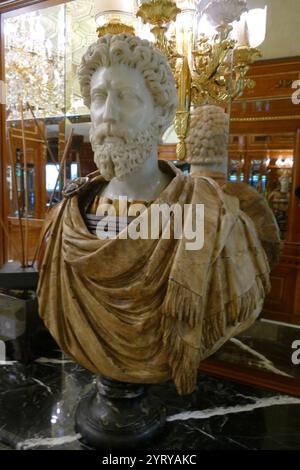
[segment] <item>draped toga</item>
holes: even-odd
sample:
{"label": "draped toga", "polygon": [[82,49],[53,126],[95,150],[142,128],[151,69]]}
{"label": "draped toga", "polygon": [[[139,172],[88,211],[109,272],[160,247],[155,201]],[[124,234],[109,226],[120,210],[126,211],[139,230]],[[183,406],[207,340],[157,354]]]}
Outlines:
{"label": "draped toga", "polygon": [[[195,389],[199,362],[214,352],[229,338],[251,325],[261,311],[264,299],[270,287],[269,277],[270,267],[254,221],[240,207],[239,198],[225,193],[211,178],[185,176],[170,164],[163,162],[163,171],[171,173],[173,178],[153,203],[160,204],[204,204],[204,247],[195,251],[186,251],[186,239],[164,239],[161,233],[159,239],[100,239],[89,231],[84,221],[84,212],[94,196],[100,192],[106,180],[98,173],[91,175],[82,189],[67,197],[53,209],[48,225],[48,241],[41,268],[38,292],[40,315],[61,349],[77,362],[94,373],[99,373],[120,381],[138,383],[157,383],[172,378],[180,394],[191,393]],[[269,209],[263,202],[264,219],[271,241],[278,242],[276,227]],[[147,218],[151,206],[141,215]]]}

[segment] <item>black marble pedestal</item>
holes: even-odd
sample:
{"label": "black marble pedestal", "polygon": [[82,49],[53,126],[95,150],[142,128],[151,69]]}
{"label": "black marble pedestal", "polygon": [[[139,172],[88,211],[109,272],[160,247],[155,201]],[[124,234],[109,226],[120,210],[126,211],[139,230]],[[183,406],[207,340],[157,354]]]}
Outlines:
{"label": "black marble pedestal", "polygon": [[106,449],[135,448],[148,442],[162,431],[164,427],[166,419],[165,409],[148,396],[146,385],[123,383],[101,376],[97,378],[95,388],[81,400],[76,411],[75,420],[75,430],[82,436],[81,441],[88,446],[97,449]]}
{"label": "black marble pedestal", "polygon": [[53,350],[58,349],[58,347],[43,323],[39,316],[36,294],[32,291],[6,290],[7,294],[0,293],[0,340],[2,344],[0,360],[11,361],[18,361],[24,364],[28,364],[43,355],[47,355],[51,354]]}
{"label": "black marble pedestal", "polygon": [[[151,386],[148,391],[150,398],[166,409],[166,424],[161,434],[155,439],[140,444],[135,452],[147,450],[149,454],[176,451],[193,452],[197,450],[300,450],[300,397],[289,396],[284,393],[238,383],[200,373],[197,382],[197,390],[191,395],[179,396],[173,383],[167,382]],[[33,450],[76,450],[85,451],[86,447],[82,445],[82,435],[74,432],[75,413],[81,400],[89,394],[95,395],[95,376],[56,351],[51,357],[41,357],[27,365],[12,361],[0,362],[0,450],[12,449]],[[219,352],[223,359],[232,364],[252,365],[256,369],[269,370],[272,374],[276,368],[284,379],[286,374],[295,378],[299,378],[300,365],[294,365],[291,359],[293,342],[300,339],[300,328],[259,321],[251,331],[222,347],[223,352]],[[109,444],[106,449],[109,456],[111,447]],[[122,456],[126,454],[122,448]]]}
{"label": "black marble pedestal", "polygon": [[7,289],[36,290],[38,284],[39,274],[37,268],[34,266],[22,267],[19,262],[9,262],[4,265],[0,270],[0,288]]}

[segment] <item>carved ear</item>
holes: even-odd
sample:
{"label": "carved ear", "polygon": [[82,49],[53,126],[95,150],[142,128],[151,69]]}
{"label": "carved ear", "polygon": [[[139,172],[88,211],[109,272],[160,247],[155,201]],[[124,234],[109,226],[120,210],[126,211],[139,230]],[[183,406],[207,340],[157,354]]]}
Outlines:
{"label": "carved ear", "polygon": [[161,118],[167,118],[169,116],[170,112],[170,107],[168,106],[156,106],[155,109],[155,113],[157,118],[163,117]]}
{"label": "carved ear", "polygon": [[157,126],[164,130],[168,127],[168,122],[170,119],[171,106],[156,106],[155,109],[155,122]]}
{"label": "carved ear", "polygon": [[172,123],[171,115],[173,111],[173,107],[168,105],[166,106],[156,106],[155,111],[155,125],[159,131],[161,138],[162,136],[166,130]]}

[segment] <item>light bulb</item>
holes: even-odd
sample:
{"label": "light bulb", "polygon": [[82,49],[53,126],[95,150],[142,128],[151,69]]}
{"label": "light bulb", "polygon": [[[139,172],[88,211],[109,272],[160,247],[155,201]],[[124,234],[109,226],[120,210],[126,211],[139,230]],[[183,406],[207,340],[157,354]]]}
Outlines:
{"label": "light bulb", "polygon": [[232,35],[233,39],[237,40],[238,46],[245,46],[255,48],[259,47],[265,40],[266,32],[267,10],[267,6],[264,8],[260,8],[252,9],[242,14],[239,21],[236,21],[232,23],[233,28]]}
{"label": "light bulb", "polygon": [[266,34],[267,10],[267,6],[264,8],[258,8],[250,10],[247,14],[247,22],[249,33],[250,47],[257,48],[264,42]]}

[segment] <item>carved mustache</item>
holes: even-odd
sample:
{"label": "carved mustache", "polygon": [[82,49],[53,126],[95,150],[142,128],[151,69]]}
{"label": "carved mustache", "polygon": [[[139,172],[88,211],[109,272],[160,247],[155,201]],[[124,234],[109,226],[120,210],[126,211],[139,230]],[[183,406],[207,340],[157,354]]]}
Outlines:
{"label": "carved mustache", "polygon": [[92,125],[91,132],[91,137],[96,145],[100,145],[104,143],[104,139],[107,137],[117,137],[124,140],[126,142],[124,143],[129,143],[132,138],[133,137],[131,132],[127,130],[123,129],[119,126],[117,127],[113,125],[109,124],[103,124],[97,127],[93,126]]}

